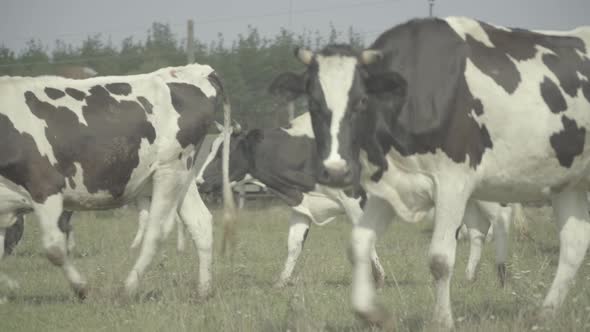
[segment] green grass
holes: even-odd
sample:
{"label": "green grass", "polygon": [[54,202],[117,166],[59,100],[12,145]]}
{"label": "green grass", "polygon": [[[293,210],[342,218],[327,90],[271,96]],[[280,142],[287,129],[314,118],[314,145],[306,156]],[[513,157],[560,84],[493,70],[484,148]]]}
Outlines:
{"label": "green grass", "polygon": [[[187,252],[178,254],[175,249],[175,231],[171,234],[140,284],[140,299],[125,303],[118,300],[122,284],[138,253],[128,249],[136,228],[136,213],[132,210],[121,210],[99,217],[92,213],[81,213],[73,217],[77,243],[74,262],[88,279],[92,289],[87,300],[81,304],[74,298],[60,270],[52,266],[42,255],[38,227],[32,218],[26,223],[24,241],[18,245],[14,255],[3,260],[0,269],[21,282],[21,287],[7,303],[0,305],[0,331],[282,331],[296,320],[302,320],[310,330],[353,331],[367,329],[352,315],[350,303],[350,267],[345,254],[351,227],[342,219],[322,228],[312,227],[296,271],[297,285],[281,290],[273,289],[272,285],[281,270],[286,253],[286,246],[288,209],[281,206],[257,206],[240,211],[239,242],[232,262],[219,256],[220,226],[215,225],[214,296],[206,301],[196,296],[198,258],[193,246],[187,246]],[[465,281],[464,270],[468,252],[468,242],[460,242],[452,288],[453,307],[458,331],[520,331],[524,330],[577,331],[590,330],[590,259],[586,258],[563,308],[557,318],[540,324],[535,315],[555,272],[558,255],[558,245],[555,227],[549,220],[549,210],[527,209],[527,215],[535,220],[531,222],[531,235],[534,241],[517,239],[516,235],[511,235],[510,277],[508,286],[502,290],[497,287],[492,246],[486,247],[477,280],[473,283]],[[378,293],[378,301],[390,309],[397,319],[399,331],[435,330],[428,322],[432,312],[434,296],[427,260],[427,252],[432,226],[425,223],[419,225],[393,224],[378,242],[378,251],[387,274],[387,286]],[[7,291],[0,288],[0,295]],[[303,309],[289,309],[293,306]]]}

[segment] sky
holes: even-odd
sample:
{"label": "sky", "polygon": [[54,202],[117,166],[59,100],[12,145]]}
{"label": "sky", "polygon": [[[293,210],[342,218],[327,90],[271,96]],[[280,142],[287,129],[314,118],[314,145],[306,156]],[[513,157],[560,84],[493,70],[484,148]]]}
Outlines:
{"label": "sky", "polygon": [[[258,28],[263,36],[274,36],[282,26],[295,32],[314,31],[327,35],[331,23],[340,31],[345,31],[351,26],[364,37],[367,44],[374,40],[378,34],[395,25],[416,17],[428,16],[428,0],[243,0],[239,1],[219,0],[168,0],[164,1],[136,0],[0,0],[0,43],[17,52],[23,49],[26,42],[34,37],[50,48],[58,38],[77,47],[88,36],[100,33],[105,40],[110,40],[117,47],[125,37],[133,36],[137,40],[145,40],[147,30],[153,21],[168,23],[179,40],[186,36],[186,20],[193,19],[195,23],[195,36],[200,40],[206,42],[217,39],[218,33],[222,33],[226,41],[234,40],[240,33],[244,33],[249,25]],[[454,16],[467,16],[505,26],[547,30],[566,30],[582,25],[590,25],[590,0],[435,0],[434,15],[439,17]]]}

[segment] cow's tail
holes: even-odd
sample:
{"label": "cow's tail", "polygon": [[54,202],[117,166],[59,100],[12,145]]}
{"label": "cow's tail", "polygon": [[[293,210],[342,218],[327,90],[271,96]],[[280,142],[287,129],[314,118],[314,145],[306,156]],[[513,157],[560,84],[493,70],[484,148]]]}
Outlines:
{"label": "cow's tail", "polygon": [[210,75],[210,80],[214,80],[218,90],[222,98],[224,117],[224,133],[222,156],[222,192],[224,204],[223,219],[223,232],[221,252],[224,256],[227,246],[232,254],[236,244],[236,227],[237,219],[235,205],[229,179],[229,161],[231,130],[231,108],[229,98],[224,89],[218,77],[214,74]]}

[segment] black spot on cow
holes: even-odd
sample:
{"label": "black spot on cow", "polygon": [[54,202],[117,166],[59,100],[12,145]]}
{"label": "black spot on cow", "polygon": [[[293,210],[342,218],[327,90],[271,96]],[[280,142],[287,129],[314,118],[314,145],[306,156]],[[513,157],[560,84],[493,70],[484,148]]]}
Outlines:
{"label": "black spot on cow", "polygon": [[141,96],[136,99],[141,103],[141,104],[143,108],[148,114],[152,114],[153,112],[153,106],[145,97]]}
{"label": "black spot on cow", "polygon": [[552,80],[547,77],[545,77],[543,82],[540,85],[540,89],[541,95],[549,108],[553,113],[557,113],[567,110],[567,105],[565,99],[562,94],[558,86]]}
{"label": "black spot on cow", "polygon": [[128,83],[110,83],[105,85],[106,89],[111,93],[117,95],[121,95],[126,96],[130,94],[131,94],[132,90],[131,85]]}
{"label": "black spot on cow", "polygon": [[575,157],[582,153],[584,146],[586,129],[577,125],[576,121],[565,116],[562,116],[563,130],[551,136],[550,141],[551,145],[555,151],[558,160],[561,165],[568,168],[572,166]]}
{"label": "black spot on cow", "polygon": [[182,153],[183,152],[179,153],[178,158],[178,160],[181,160],[182,158]]}
{"label": "black spot on cow", "polygon": [[45,87],[44,91],[49,98],[53,100],[56,100],[65,96],[65,93],[62,91],[61,90],[49,87]]}
{"label": "black spot on cow", "polygon": [[29,91],[25,92],[25,102],[33,114],[47,123],[45,131],[46,136],[53,149],[57,162],[56,169],[64,176],[70,178],[74,176],[76,172],[75,162],[79,163],[83,170],[84,178],[84,184],[90,193],[95,193],[101,190],[107,191],[116,198],[122,195],[132,172],[139,163],[139,150],[142,139],[146,139],[151,145],[154,141],[156,136],[154,127],[147,119],[142,107],[136,100],[124,100],[118,101],[112,97],[104,87],[98,85],[91,88],[85,99],[85,104],[82,108],[82,113],[87,125],[80,123],[77,114],[66,107],[53,105],[39,100],[33,92]]}
{"label": "black spot on cow", "polygon": [[201,144],[209,126],[213,120],[214,108],[214,101],[206,97],[206,96],[198,86],[185,83],[167,83],[170,90],[173,108],[180,114],[178,121],[179,131],[176,137],[178,141],[183,148],[191,144],[197,146]]}
{"label": "black spot on cow", "polygon": [[190,170],[191,169],[193,164],[193,160],[192,156],[189,156],[186,161],[186,166],[187,170]]}
{"label": "black spot on cow", "polygon": [[[365,139],[360,145],[367,153],[369,160],[380,168],[371,178],[378,182],[387,166],[384,157],[393,146],[403,156],[433,153],[443,151],[449,158],[458,163],[468,162],[471,168],[477,168],[481,161],[486,150],[494,146],[486,126],[478,123],[472,113],[478,116],[484,113],[482,102],[471,94],[463,73],[466,65],[467,55],[465,51],[465,43],[445,21],[438,19],[428,20],[413,20],[405,24],[395,27],[381,35],[370,48],[380,50],[385,54],[383,60],[366,67],[370,76],[378,77],[384,73],[397,73],[405,82],[398,83],[405,88],[371,98],[368,110],[355,124],[360,137]],[[440,68],[448,68],[442,72]]]}
{"label": "black spot on cow", "polygon": [[[231,181],[239,181],[248,173],[266,185],[269,190],[291,206],[299,205],[303,199],[303,193],[314,190],[317,183],[315,175],[317,167],[318,158],[316,146],[313,140],[307,137],[293,137],[279,127],[272,129],[256,129],[232,135],[230,146],[230,167],[229,172]],[[201,186],[200,190],[209,191],[221,188],[221,148],[215,158],[202,173],[206,186]]]}
{"label": "black spot on cow", "polygon": [[584,96],[589,103],[590,103],[590,81],[585,81],[587,82],[584,82],[582,87],[583,93]]}
{"label": "black spot on cow", "polygon": [[473,109],[475,113],[477,116],[481,116],[482,115],[484,111],[483,110],[483,105],[480,99],[474,99],[473,104]]}
{"label": "black spot on cow", "polygon": [[33,200],[38,203],[43,203],[48,197],[61,191],[65,186],[65,181],[64,176],[57,171],[51,164],[47,156],[41,154],[32,136],[27,133],[22,133],[17,130],[9,118],[5,114],[0,114],[0,175],[6,178],[14,183],[23,187],[30,193]]}
{"label": "black spot on cow", "polygon": [[79,101],[81,101],[85,98],[86,94],[86,93],[77,89],[73,88],[66,88],[65,91],[69,96]]}
{"label": "black spot on cow", "polygon": [[521,81],[521,76],[513,60],[522,61],[529,60],[535,57],[539,51],[539,46],[550,51],[543,55],[542,59],[545,64],[555,75],[558,79],[561,87],[566,93],[572,97],[576,96],[581,84],[577,71],[588,77],[590,73],[590,63],[587,58],[578,54],[587,52],[584,42],[579,38],[571,36],[553,36],[522,29],[499,29],[483,22],[479,22],[491,42],[495,46],[491,47],[485,45],[468,34],[466,40],[469,46],[470,53],[469,58],[484,74],[490,77],[507,92],[511,94],[515,91]]}

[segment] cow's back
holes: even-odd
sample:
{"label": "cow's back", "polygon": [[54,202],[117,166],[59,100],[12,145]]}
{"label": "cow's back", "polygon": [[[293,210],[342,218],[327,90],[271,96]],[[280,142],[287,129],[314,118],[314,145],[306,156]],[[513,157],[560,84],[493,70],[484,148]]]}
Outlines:
{"label": "cow's back", "polygon": [[[195,93],[189,96],[178,96],[178,87],[184,88],[185,82],[175,82],[174,76],[167,79],[163,70],[148,74],[116,77],[102,77],[83,80],[73,80],[56,77],[20,78],[0,78],[0,111],[1,141],[12,143],[0,145],[0,176],[28,189],[34,201],[41,201],[58,191],[64,192],[67,207],[73,208],[106,208],[123,204],[149,185],[149,178],[155,167],[180,157],[179,153],[186,150],[189,155],[205,133],[195,130],[207,125],[204,120],[212,117],[213,109],[210,91]],[[204,110],[192,109],[202,100],[208,103]]]}

